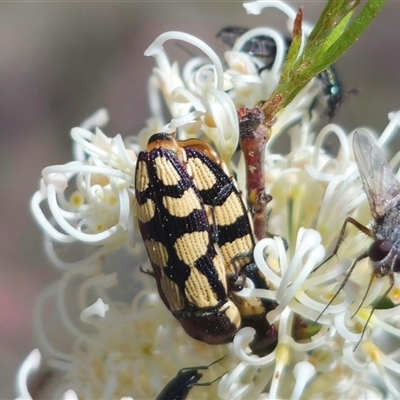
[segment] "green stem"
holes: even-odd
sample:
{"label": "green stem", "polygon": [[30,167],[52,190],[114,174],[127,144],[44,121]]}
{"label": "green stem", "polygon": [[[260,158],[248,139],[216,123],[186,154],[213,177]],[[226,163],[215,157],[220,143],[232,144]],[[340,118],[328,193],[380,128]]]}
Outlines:
{"label": "green stem", "polygon": [[273,124],[275,115],[283,108],[287,106],[312,78],[326,69],[348,50],[351,45],[356,41],[380,11],[386,0],[370,0],[363,2],[361,11],[352,19],[354,13],[360,5],[360,0],[329,0],[309,37],[302,53],[298,54],[301,46],[302,19],[303,14],[300,8],[294,21],[293,34],[293,39],[286,58],[278,86],[267,101],[261,107],[265,116],[264,125],[269,126]]}

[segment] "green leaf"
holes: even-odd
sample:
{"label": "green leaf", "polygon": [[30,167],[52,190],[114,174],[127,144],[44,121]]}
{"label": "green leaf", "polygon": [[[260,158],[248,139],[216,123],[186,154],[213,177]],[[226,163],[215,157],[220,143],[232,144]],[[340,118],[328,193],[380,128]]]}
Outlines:
{"label": "green leaf", "polygon": [[287,81],[289,78],[292,70],[291,65],[295,64],[296,60],[298,59],[302,41],[302,9],[300,8],[298,12],[294,21],[293,31],[292,38],[292,42],[289,48],[287,56],[282,70],[281,77],[281,81]]}
{"label": "green leaf", "polygon": [[[299,9],[294,22],[293,35],[293,40],[283,67],[279,83],[269,99],[261,106],[265,115],[264,125],[271,126],[277,113],[283,108],[287,106],[312,78],[319,74],[339,59],[360,36],[380,11],[386,0],[369,0],[361,4],[360,0],[329,0],[309,37],[302,53],[298,56],[302,38],[302,9]],[[359,11],[358,15],[354,16],[355,11]]]}

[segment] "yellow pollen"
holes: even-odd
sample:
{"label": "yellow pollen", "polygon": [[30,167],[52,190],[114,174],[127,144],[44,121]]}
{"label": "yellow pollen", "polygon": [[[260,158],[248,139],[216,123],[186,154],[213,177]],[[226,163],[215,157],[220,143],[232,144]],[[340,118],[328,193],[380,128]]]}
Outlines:
{"label": "yellow pollen", "polygon": [[109,178],[101,174],[92,174],[90,179],[90,183],[92,186],[95,185],[99,185],[103,187],[104,187],[110,183]]}
{"label": "yellow pollen", "polygon": [[391,296],[393,300],[399,300],[400,296],[400,288],[396,287],[394,287],[392,291]]}
{"label": "yellow pollen", "polygon": [[146,343],[142,346],[142,350],[143,354],[150,356],[154,355],[153,354],[153,347],[152,343]]}
{"label": "yellow pollen", "polygon": [[285,344],[279,344],[277,348],[276,355],[276,362],[281,364],[283,365],[287,365],[289,361],[290,357],[289,347]]}
{"label": "yellow pollen", "polygon": [[268,263],[271,269],[273,269],[275,271],[279,271],[280,269],[280,265],[278,260],[274,259],[272,261],[268,260]]}
{"label": "yellow pollen", "polygon": [[70,200],[71,207],[78,208],[84,203],[84,197],[80,192],[76,191],[71,195]]}
{"label": "yellow pollen", "polygon": [[371,312],[371,309],[365,308],[363,308],[358,311],[357,316],[361,318],[365,321],[367,321],[370,316]]}
{"label": "yellow pollen", "polygon": [[104,226],[102,224],[98,224],[96,227],[96,231],[98,232],[102,232],[104,230]]}
{"label": "yellow pollen", "polygon": [[335,293],[329,293],[325,296],[327,300],[330,300],[334,297]]}
{"label": "yellow pollen", "polygon": [[373,363],[381,362],[381,353],[378,347],[373,344],[374,343],[369,342],[365,342],[361,344],[364,351],[365,351]]}
{"label": "yellow pollen", "polygon": [[332,357],[332,354],[326,350],[320,349],[313,352],[311,358],[310,356],[309,362],[315,366],[316,365],[322,363],[326,363],[330,361]]}
{"label": "yellow pollen", "polygon": [[103,364],[101,360],[95,359],[94,358],[92,365],[92,370],[99,380],[102,380],[103,378]]}
{"label": "yellow pollen", "polygon": [[129,387],[133,386],[134,382],[134,379],[130,376],[125,374],[121,374],[120,379],[119,378],[121,387]]}
{"label": "yellow pollen", "polygon": [[204,118],[204,122],[207,126],[212,128],[217,126],[216,125],[214,119],[208,114],[206,114]]}
{"label": "yellow pollen", "polygon": [[297,186],[299,185],[292,187],[292,195],[294,199],[299,199],[304,195],[305,187],[306,186]]}

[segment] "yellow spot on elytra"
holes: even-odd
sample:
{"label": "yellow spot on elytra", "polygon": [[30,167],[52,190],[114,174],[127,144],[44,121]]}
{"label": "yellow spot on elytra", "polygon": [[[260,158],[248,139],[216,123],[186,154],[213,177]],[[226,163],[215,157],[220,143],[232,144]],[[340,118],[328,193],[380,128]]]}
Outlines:
{"label": "yellow spot on elytra", "polygon": [[280,344],[277,346],[276,353],[276,362],[283,365],[287,365],[290,359],[290,353],[288,345],[284,344]]}
{"label": "yellow spot on elytra", "polygon": [[201,210],[202,206],[200,203],[198,196],[192,188],[188,188],[183,194],[180,198],[165,196],[163,198],[163,202],[164,206],[168,211],[171,215],[183,218],[188,216],[195,210]]}
{"label": "yellow spot on elytra", "polygon": [[370,358],[372,362],[376,363],[377,362],[381,362],[381,352],[377,346],[376,346],[372,343],[367,341],[367,342],[362,343],[362,345],[361,345],[363,349],[369,357]]}
{"label": "yellow spot on elytra", "polygon": [[209,168],[200,159],[196,158],[190,158],[188,161],[189,165],[191,166],[193,178],[196,183],[197,188],[200,190],[211,189],[216,184],[216,180],[215,176]]}
{"label": "yellow spot on elytra", "polygon": [[149,179],[147,171],[147,167],[145,163],[145,162],[142,161],[137,164],[136,175],[136,180],[135,185],[137,190],[140,191],[145,191],[149,184]]}
{"label": "yellow spot on elytra", "polygon": [[152,240],[147,240],[144,242],[149,257],[152,263],[155,264],[161,268],[166,266],[168,261],[168,252],[165,246],[160,242],[159,242]]}
{"label": "yellow spot on elytra", "polygon": [[143,223],[145,223],[149,221],[154,217],[155,213],[155,208],[156,208],[154,203],[151,199],[147,199],[145,203],[140,205],[137,201],[135,202],[138,219]]}
{"label": "yellow spot on elytra", "polygon": [[186,233],[179,237],[174,243],[174,247],[179,258],[181,260],[188,266],[193,266],[195,261],[206,254],[207,252],[209,241],[209,235],[208,231],[196,231],[191,233]]}
{"label": "yellow spot on elytra", "polygon": [[230,300],[222,306],[222,309],[226,310],[225,314],[228,318],[232,324],[239,328],[241,321],[241,316],[238,309],[235,304],[231,301]]}
{"label": "yellow spot on elytra", "polygon": [[164,157],[159,156],[155,159],[156,171],[158,179],[162,181],[165,186],[176,186],[180,182],[181,178],[175,167],[170,160]]}
{"label": "yellow spot on elytra", "polygon": [[72,207],[77,208],[78,208],[84,203],[85,199],[83,195],[78,191],[76,191],[70,196],[70,200],[69,200]]}
{"label": "yellow spot on elytra", "polygon": [[243,209],[242,204],[239,198],[233,191],[226,200],[223,205],[215,207],[215,213],[216,219],[219,225],[223,226],[227,226],[235,223],[238,218],[243,214]]}
{"label": "yellow spot on elytra", "polygon": [[[220,247],[221,252],[225,261],[227,272],[231,273],[235,273],[235,266],[242,266],[248,263],[248,257],[236,257],[247,253],[253,249],[253,245],[252,240],[249,233],[248,235],[238,238],[231,242],[227,242]],[[236,262],[232,262],[235,257]]]}
{"label": "yellow spot on elytra", "polygon": [[185,294],[188,301],[196,306],[200,308],[205,308],[214,307],[218,305],[218,301],[216,297],[213,289],[210,285],[208,281],[207,277],[194,267],[192,267],[188,278],[185,282]]}
{"label": "yellow spot on elytra", "polygon": [[226,277],[225,265],[224,260],[220,256],[218,253],[213,259],[213,264],[217,273],[221,280],[226,290],[227,286]]}
{"label": "yellow spot on elytra", "polygon": [[179,311],[183,309],[185,305],[184,300],[180,293],[178,285],[170,279],[163,273],[161,276],[160,281],[162,292],[164,294],[169,305],[170,310],[173,312]]}

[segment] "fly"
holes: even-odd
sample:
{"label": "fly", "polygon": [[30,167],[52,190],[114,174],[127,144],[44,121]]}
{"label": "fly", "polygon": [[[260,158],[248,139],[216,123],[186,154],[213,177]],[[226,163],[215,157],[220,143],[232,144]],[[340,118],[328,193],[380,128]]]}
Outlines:
{"label": "fly", "polygon": [[375,277],[389,277],[389,287],[373,306],[361,335],[361,341],[369,321],[373,313],[386,297],[394,285],[394,274],[400,272],[400,184],[388,163],[384,153],[371,136],[365,130],[356,130],[353,139],[353,148],[362,183],[368,200],[373,221],[370,229],[351,217],[347,217],[341,229],[337,243],[332,253],[324,262],[332,258],[337,252],[344,239],[344,235],[347,223],[351,223],[374,240],[369,248],[354,260],[338,290],[323,311],[321,315],[337,296],[346,283],[358,262],[369,256],[372,268],[372,274],[366,292],[360,305],[355,313],[360,309]]}

